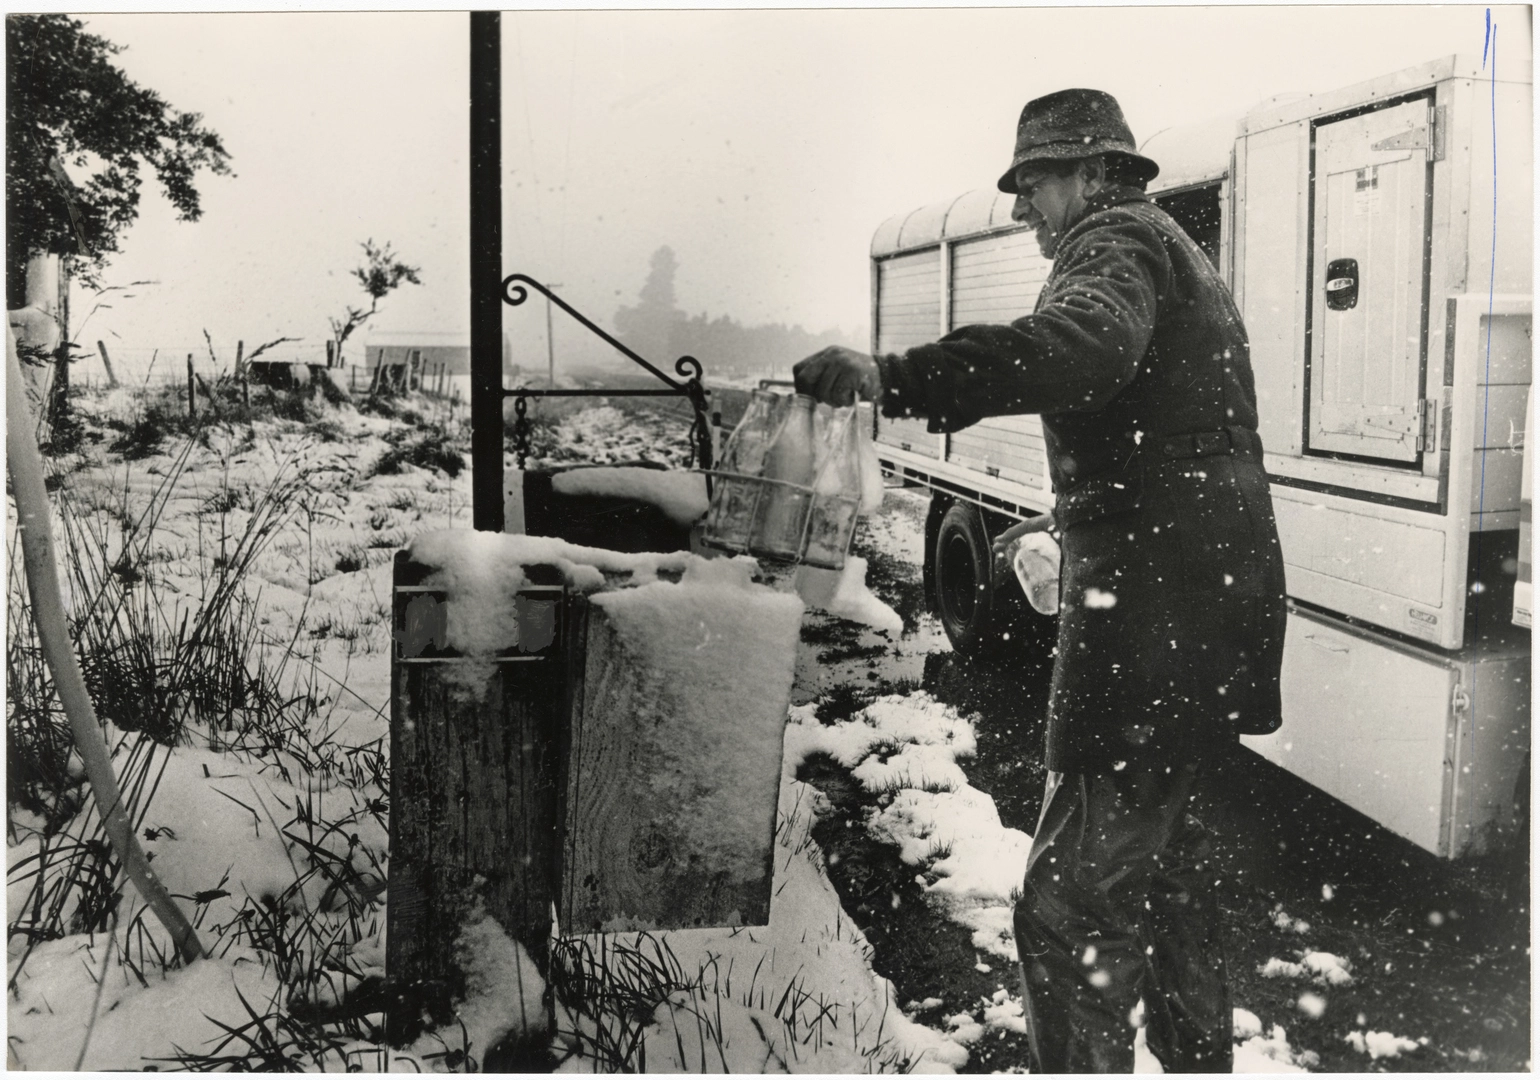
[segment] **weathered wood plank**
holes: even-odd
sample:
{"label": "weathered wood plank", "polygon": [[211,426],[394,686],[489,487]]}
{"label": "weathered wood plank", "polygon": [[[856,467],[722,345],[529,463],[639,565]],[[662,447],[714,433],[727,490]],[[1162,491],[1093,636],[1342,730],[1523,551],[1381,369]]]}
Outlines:
{"label": "weathered wood plank", "polygon": [[[713,625],[697,643],[706,669],[672,670],[666,648],[638,655],[600,602],[583,605],[586,659],[579,688],[573,694],[566,800],[560,921],[565,932],[761,925],[768,922],[782,743],[797,638],[795,618],[786,627],[784,686],[754,683],[764,658],[743,656],[744,643]],[[673,627],[657,626],[657,635],[669,635]]]}
{"label": "weathered wood plank", "polygon": [[[398,634],[392,673],[391,771],[391,851],[387,935],[387,970],[391,994],[387,1020],[391,1040],[397,1044],[415,1037],[427,1022],[448,1023],[454,1000],[465,992],[465,978],[457,963],[455,942],[466,919],[483,910],[528,951],[544,975],[556,882],[559,730],[563,716],[564,659],[561,633],[530,662],[476,664],[435,649],[431,617],[424,617],[425,599],[442,604],[444,595],[421,591],[424,570],[400,554],[396,563],[395,623]],[[531,584],[560,584],[553,567],[530,567]],[[408,609],[412,604],[419,632],[407,634]]]}

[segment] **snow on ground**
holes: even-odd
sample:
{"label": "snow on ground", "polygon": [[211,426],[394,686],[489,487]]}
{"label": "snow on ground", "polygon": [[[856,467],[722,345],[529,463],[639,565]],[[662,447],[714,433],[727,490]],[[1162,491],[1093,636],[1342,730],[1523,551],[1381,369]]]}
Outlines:
{"label": "snow on ground", "polygon": [[[975,750],[972,723],[921,692],[880,699],[849,721],[822,726],[809,703],[793,708],[787,729],[770,926],[736,931],[675,931],[663,936],[683,970],[699,978],[648,1017],[643,1041],[649,1071],[949,1071],[967,1063],[966,1044],[991,1029],[1022,1030],[1021,1000],[1003,988],[938,1031],[911,1021],[872,966],[871,946],[842,910],[809,830],[822,795],[794,779],[796,766],[813,752],[829,753],[881,797],[866,826],[898,847],[936,904],[973,932],[982,967],[1013,968],[1010,905],[1022,878],[1030,837],[1002,826],[992,800],[969,785],[961,765]],[[294,513],[273,527],[240,586],[258,612],[262,659],[321,704],[315,721],[337,745],[360,747],[389,735],[392,555],[418,538],[470,526],[470,470],[453,479],[406,464],[394,475],[373,471],[399,422],[342,409],[329,414],[326,438],[279,422],[224,433],[190,449],[175,488],[164,486],[185,443],[133,464],[104,457],[73,472],[67,489],[74,506],[102,510],[102,547],[116,554],[145,532],[130,528],[147,506],[159,506],[158,524],[139,552],[142,568],[161,584],[163,603],[196,602],[213,565],[279,502]],[[349,820],[355,828],[320,840],[364,876],[384,873],[386,837],[367,807],[379,792],[337,783],[280,756],[259,761],[208,740],[161,754],[164,775],[143,821],[158,870],[184,898],[201,896],[200,931],[219,957],[170,974],[148,970],[142,983],[104,936],[74,935],[8,953],[16,988],[8,1012],[13,1067],[68,1069],[82,1052],[86,1068],[134,1069],[182,1050],[206,1050],[221,1032],[212,1022],[246,1023],[246,1002],[260,1012],[284,1007],[283,989],[265,958],[215,928],[301,877],[291,819]],[[470,992],[460,1016],[478,1047],[519,1026],[538,991],[526,954],[487,919],[465,928]],[[570,414],[557,426],[558,458],[610,464],[639,460],[682,462],[682,426],[601,406]],[[924,616],[901,637],[897,617],[865,588],[866,561],[853,557],[839,581],[814,584],[821,607],[864,623],[857,645],[894,651],[891,663],[919,680],[925,654],[949,648],[934,620]],[[875,555],[919,563],[927,500],[918,490],[889,488],[882,513],[862,523],[862,541]],[[1290,1048],[1283,1028],[1236,1009],[1237,1071],[1296,1072],[1310,1062]],[[383,904],[344,951],[356,976],[383,973]],[[857,674],[856,667],[801,654],[796,675],[802,702]],[[391,1069],[447,1068],[431,1033],[390,1063]],[[508,584],[462,559],[456,570],[467,593]],[[375,1049],[359,1043],[344,1050],[331,1067],[381,1068]],[[1377,1058],[1409,1049],[1408,1040],[1367,1031],[1362,1051]],[[23,828],[8,847],[11,867],[40,849]],[[1306,952],[1298,974],[1328,981],[1347,967],[1313,964]],[[120,390],[91,406],[128,415],[134,402]],[[321,878],[312,876],[294,894],[313,904]],[[1140,1034],[1138,1070],[1159,1072]],[[643,948],[639,935],[611,935],[612,944]],[[658,572],[650,569],[626,568],[637,583]],[[562,1022],[573,1031],[593,1022],[569,1015]],[[593,1061],[575,1057],[565,1067],[580,1072]],[[7,887],[13,912],[20,884]]]}
{"label": "snow on ground", "polygon": [[928,897],[955,920],[973,930],[973,943],[980,951],[1014,963],[1016,957],[1010,919],[1013,896],[1023,879],[1031,838],[1019,830],[1003,828],[992,799],[969,785],[957,761],[977,752],[972,722],[922,692],[880,698],[850,720],[823,726],[813,706],[793,707],[786,748],[787,759],[800,762],[815,753],[827,754],[849,769],[863,786],[882,797],[866,826],[873,834],[897,846],[901,860],[914,867]]}
{"label": "snow on ground", "polygon": [[173,1066],[176,1050],[200,1048],[223,1036],[213,1017],[237,1025],[247,1019],[241,998],[264,1012],[283,990],[270,969],[265,969],[253,951],[237,948],[221,957],[169,972],[147,971],[143,985],[123,961],[116,941],[103,934],[71,936],[38,945],[19,974],[8,1006],[9,1068],[45,1071],[139,1069],[151,1063]]}
{"label": "snow on ground", "polygon": [[[395,474],[374,473],[395,422],[343,409],[329,415],[331,436],[323,440],[284,423],[258,423],[249,432],[216,429],[206,446],[170,439],[162,452],[131,464],[104,456],[73,471],[69,485],[73,506],[103,511],[102,549],[117,553],[137,535],[128,526],[153,504],[160,518],[140,553],[166,604],[195,603],[215,561],[229,557],[240,536],[270,512],[272,531],[240,585],[258,613],[262,661],[282,668],[294,690],[320,699],[316,720],[338,745],[361,746],[388,736],[393,554],[417,538],[470,525],[469,469],[453,479],[406,464]],[[363,879],[385,875],[387,838],[366,804],[383,793],[339,783],[281,755],[258,758],[229,750],[206,732],[203,744],[158,753],[160,780],[141,827],[163,880],[196,911],[201,936],[217,957],[165,975],[151,964],[143,983],[123,961],[144,955],[102,936],[73,935],[28,949],[13,941],[8,956],[17,987],[8,1013],[13,1067],[69,1069],[82,1052],[88,1069],[136,1069],[181,1050],[206,1053],[224,1033],[215,1021],[237,1026],[288,1005],[272,965],[238,941],[243,914],[286,891],[297,906],[320,904],[325,878],[303,873],[304,853],[293,834],[353,866]],[[733,974],[709,989],[715,1037],[706,1043],[675,1037],[707,1014],[705,1000],[661,1005],[645,1038],[649,1068],[848,1072],[887,1067],[950,1072],[968,1057],[957,1043],[907,1018],[871,965],[871,946],[842,910],[808,832],[817,793],[789,778],[782,785],[775,900],[765,929],[669,932],[666,941],[685,969]],[[527,955],[487,919],[464,930],[470,991],[459,1012],[473,1043],[484,1048],[519,1026],[538,992]],[[671,460],[675,448],[659,446],[663,424],[603,407],[572,414],[559,427],[570,455],[600,461]],[[373,921],[342,951],[355,977],[383,974],[383,904],[375,904]],[[432,1033],[392,1057],[393,1069],[446,1068]],[[840,591],[879,622],[887,609],[864,589],[864,565],[854,559]],[[386,1064],[375,1048],[359,1042],[340,1049],[330,1067],[376,1069]],[[23,830],[7,851],[12,868],[39,852],[39,839]],[[467,592],[497,584],[463,560],[457,566]],[[307,819],[351,826],[312,837],[293,824]],[[96,406],[129,415],[135,403],[121,392]],[[667,561],[654,558],[649,568],[625,567],[639,583]],[[747,573],[724,559],[700,575]],[[11,911],[25,894],[26,880],[13,875]],[[670,569],[686,571],[701,560],[681,556]],[[154,940],[153,919],[137,923]],[[474,638],[484,625],[457,629]]]}
{"label": "snow on ground", "polygon": [[[648,1072],[771,1072],[846,1073],[893,1069],[906,1060],[916,1072],[949,1072],[967,1062],[967,1051],[934,1030],[908,1020],[894,999],[891,984],[871,969],[871,947],[860,930],[845,914],[823,868],[823,857],[809,833],[821,794],[796,780],[790,757],[784,762],[775,862],[775,887],[768,926],[736,931],[680,930],[661,935],[685,972],[706,974],[702,991],[679,994],[656,1010],[644,1039]],[[638,946],[638,936],[623,934],[612,937],[615,944]],[[563,1071],[587,1071],[583,1060],[572,1060]],[[559,1017],[558,1026],[571,1030],[575,1020]]]}
{"label": "snow on ground", "polygon": [[599,404],[567,415],[558,422],[555,433],[556,447],[550,459],[551,464],[579,461],[602,465],[613,465],[642,461],[657,462],[682,468],[690,451],[683,437],[684,427],[674,418],[662,413],[628,413],[607,404]]}

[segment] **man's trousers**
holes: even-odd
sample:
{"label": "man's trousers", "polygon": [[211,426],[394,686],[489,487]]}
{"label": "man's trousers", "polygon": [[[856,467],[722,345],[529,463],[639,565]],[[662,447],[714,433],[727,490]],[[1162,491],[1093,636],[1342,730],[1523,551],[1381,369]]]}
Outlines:
{"label": "man's trousers", "polygon": [[1042,1073],[1133,1072],[1134,1008],[1143,999],[1147,1043],[1167,1072],[1230,1072],[1232,1063],[1232,1023],[1207,834],[1187,810],[1197,772],[1196,766],[1132,765],[1074,774],[1051,773],[1014,921],[1033,1071]]}

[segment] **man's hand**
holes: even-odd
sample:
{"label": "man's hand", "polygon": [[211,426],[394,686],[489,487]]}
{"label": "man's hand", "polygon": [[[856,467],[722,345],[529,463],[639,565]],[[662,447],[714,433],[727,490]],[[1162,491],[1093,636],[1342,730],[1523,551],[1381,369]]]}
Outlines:
{"label": "man's hand", "polygon": [[1032,533],[1055,530],[1056,526],[1053,512],[1047,513],[1024,519],[1003,532],[993,540],[992,549],[996,555],[1003,554],[1011,543],[1023,536]]}
{"label": "man's hand", "polygon": [[793,370],[796,391],[813,397],[820,402],[835,406],[850,406],[859,398],[875,402],[881,394],[881,384],[878,366],[870,356],[841,346],[830,346],[797,363]]}

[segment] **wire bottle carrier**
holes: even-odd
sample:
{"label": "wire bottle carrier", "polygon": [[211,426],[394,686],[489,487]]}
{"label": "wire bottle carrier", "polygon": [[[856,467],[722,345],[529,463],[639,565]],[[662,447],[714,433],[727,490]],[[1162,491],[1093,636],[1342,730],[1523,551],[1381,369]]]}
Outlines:
{"label": "wire bottle carrier", "polygon": [[833,570],[844,568],[861,504],[860,433],[862,423],[870,423],[870,406],[831,408],[803,395],[789,396],[758,390],[729,441],[720,469],[706,470],[715,482],[702,536],[704,543],[728,552],[746,553],[771,562],[803,564]]}

